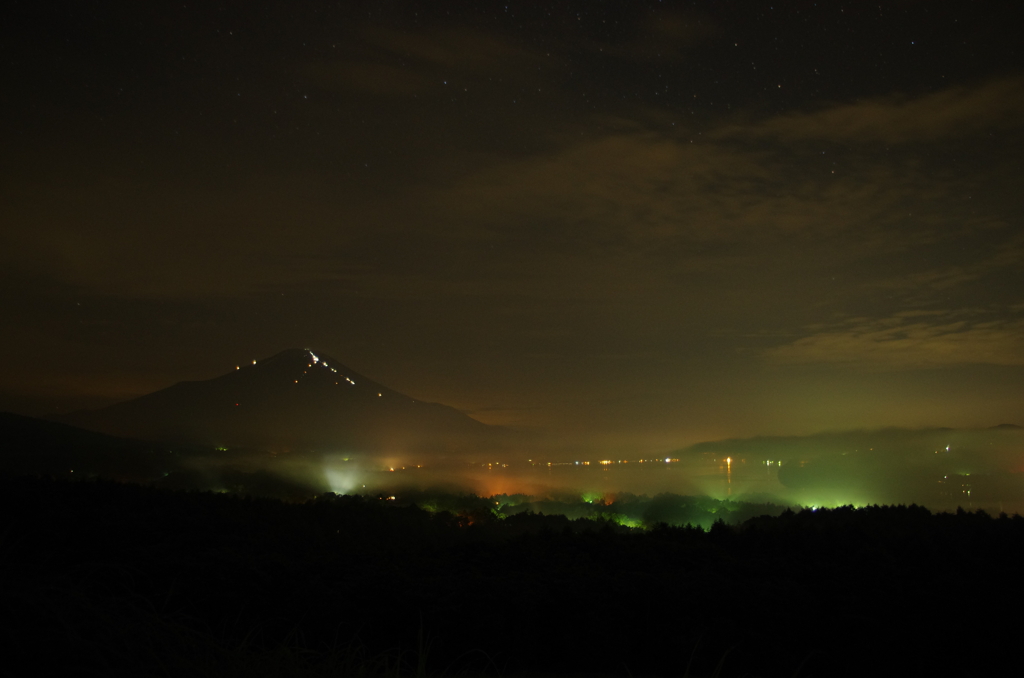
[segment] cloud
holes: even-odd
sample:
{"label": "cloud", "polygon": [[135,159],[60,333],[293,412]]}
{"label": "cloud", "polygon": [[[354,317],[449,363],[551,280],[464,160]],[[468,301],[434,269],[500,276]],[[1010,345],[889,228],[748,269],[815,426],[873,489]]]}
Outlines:
{"label": "cloud", "polygon": [[1024,366],[1024,319],[1012,317],[994,320],[972,320],[969,314],[956,314],[948,312],[904,312],[881,318],[855,318],[833,327],[825,328],[793,342],[766,350],[763,354],[772,362],[785,364],[842,363],[876,369],[921,369],[960,365],[988,365]]}
{"label": "cloud", "polygon": [[[560,143],[542,152],[500,158],[410,199],[442,225],[453,246],[520,254],[503,259],[533,270],[529,284],[558,293],[591,284],[592,295],[612,299],[643,293],[662,300],[671,292],[691,301],[703,289],[722,301],[719,308],[747,308],[751,299],[760,299],[757,314],[831,311],[846,303],[871,304],[879,314],[902,307],[929,307],[936,292],[964,294],[1005,275],[1021,263],[1024,250],[1006,216],[1015,208],[1002,175],[1011,153],[961,142],[955,147],[930,141],[942,130],[981,129],[986,120],[1008,122],[1018,81],[1005,80],[974,88],[952,89],[913,100],[880,100],[863,105],[871,124],[865,134],[868,141],[920,132],[937,161],[924,162],[918,148],[883,153],[877,145],[863,144],[838,121],[856,117],[843,105],[802,119],[784,115],[741,132],[697,134],[698,130],[637,122],[603,127],[600,133],[558,132]],[[835,135],[827,156],[791,141],[827,133]],[[942,304],[973,305],[978,301],[946,294]],[[955,151],[956,165],[944,155]],[[1000,291],[1000,303],[1012,302]],[[925,116],[918,130],[915,116]],[[489,273],[502,271],[500,261]]]}
{"label": "cloud", "polygon": [[839,174],[789,158],[789,150],[709,142],[642,131],[619,132],[562,147],[553,152],[496,164],[435,193],[428,200],[453,209],[474,232],[499,241],[537,236],[539,241],[591,250],[622,247],[663,253],[682,244],[708,248],[729,246],[747,250],[772,245],[816,244],[855,235],[845,246],[847,252],[891,251],[922,246],[937,238],[949,238],[948,229],[936,229],[931,222],[908,220],[908,208],[920,206],[928,217],[949,189],[925,175],[926,169],[903,166],[897,161],[844,166]]}
{"label": "cloud", "polygon": [[[966,295],[965,299],[977,299],[979,295],[990,303],[997,303],[1012,310],[1019,297],[1019,286],[1015,280],[1024,265],[1024,234],[1004,227],[995,232],[984,227],[973,230],[968,226],[967,231],[952,239],[953,247],[944,265],[926,260],[926,265],[915,270],[910,267],[898,267],[889,275],[879,275],[864,285],[888,296],[898,293],[909,305],[928,304],[939,294],[948,299],[952,293]],[[970,252],[960,244],[970,242]]]}
{"label": "cloud", "polygon": [[894,96],[829,107],[818,111],[778,116],[756,124],[730,125],[715,131],[714,137],[721,140],[766,138],[781,141],[824,141],[896,144],[937,141],[1000,129],[1019,127],[1024,111],[1024,79],[1018,77],[991,81],[976,87],[952,87],[916,98]]}

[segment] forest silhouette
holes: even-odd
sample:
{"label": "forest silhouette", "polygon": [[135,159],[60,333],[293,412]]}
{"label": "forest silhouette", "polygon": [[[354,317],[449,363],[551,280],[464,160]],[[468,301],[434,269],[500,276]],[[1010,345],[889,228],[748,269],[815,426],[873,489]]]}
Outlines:
{"label": "forest silhouette", "polygon": [[[625,498],[620,506],[577,499],[578,518],[544,513],[573,502],[421,492],[402,497],[325,495],[302,502],[207,492],[179,491],[100,480],[72,482],[39,476],[5,475],[0,480],[5,516],[3,593],[8,618],[18,621],[8,635],[7,667],[28,667],[20,674],[141,675],[685,675],[827,676],[991,674],[1015,652],[1016,630],[1002,622],[1022,597],[1012,566],[1024,556],[1024,518],[973,511],[934,514],[918,505],[801,510],[665,496]],[[621,517],[630,502],[648,513],[644,527],[629,527]],[[696,519],[676,528],[667,523],[685,509]],[[700,509],[722,515],[706,529],[700,526]]]}

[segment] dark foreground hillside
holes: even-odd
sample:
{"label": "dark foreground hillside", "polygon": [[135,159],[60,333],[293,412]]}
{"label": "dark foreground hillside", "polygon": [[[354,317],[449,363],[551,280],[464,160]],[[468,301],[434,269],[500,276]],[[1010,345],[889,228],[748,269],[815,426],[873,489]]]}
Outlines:
{"label": "dark foreground hillside", "polygon": [[331,497],[300,504],[210,494],[161,491],[134,485],[8,477],[0,480],[5,525],[0,560],[4,616],[16,623],[6,638],[5,671],[13,675],[208,676],[423,674],[678,676],[699,675],[763,676],[990,676],[1016,653],[1017,629],[996,619],[1016,619],[1024,588],[1016,571],[1024,555],[1024,519],[968,513],[934,515],[918,507],[819,510],[750,519],[737,529],[719,524],[711,529],[666,528],[640,532],[598,522],[525,514],[467,524],[465,517],[394,505],[377,499]]}

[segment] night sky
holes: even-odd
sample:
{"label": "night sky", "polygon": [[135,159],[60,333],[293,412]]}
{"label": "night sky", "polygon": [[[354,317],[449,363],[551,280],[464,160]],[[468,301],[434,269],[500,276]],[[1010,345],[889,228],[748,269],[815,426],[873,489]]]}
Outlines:
{"label": "night sky", "polygon": [[1024,70],[1015,2],[312,2],[9,2],[0,11],[0,319],[0,409],[38,416],[109,404],[189,379],[207,379],[290,347],[312,347],[411,397],[453,405],[484,422],[526,428],[597,447],[657,450],[715,438],[896,426],[980,427],[1024,422]]}

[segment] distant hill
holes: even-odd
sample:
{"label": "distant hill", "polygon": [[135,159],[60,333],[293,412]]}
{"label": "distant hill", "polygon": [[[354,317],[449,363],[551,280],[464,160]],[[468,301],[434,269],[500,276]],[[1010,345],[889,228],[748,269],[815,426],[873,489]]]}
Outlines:
{"label": "distant hill", "polygon": [[61,417],[60,421],[111,435],[216,446],[295,451],[361,451],[379,453],[442,452],[465,452],[493,443],[499,430],[481,423],[448,406],[415,400],[368,379],[331,357],[309,349],[290,349],[260,361],[241,365],[227,374],[204,381],[182,382],[162,390],[98,410],[77,412]]}
{"label": "distant hill", "polygon": [[783,486],[802,493],[796,500],[806,503],[819,499],[885,503],[923,503],[930,506],[965,504],[974,501],[1024,501],[1024,429],[1012,424],[1003,424],[983,429],[956,429],[948,428],[904,429],[894,428],[820,433],[806,436],[762,437],[704,442],[673,452],[673,456],[702,459],[709,464],[730,457],[734,475],[755,469],[773,472]]}
{"label": "distant hill", "polygon": [[154,479],[167,469],[176,466],[177,459],[169,448],[161,444],[115,437],[55,422],[42,420],[0,411],[0,472],[15,474],[43,474],[56,477],[85,478],[96,476],[142,481]]}

